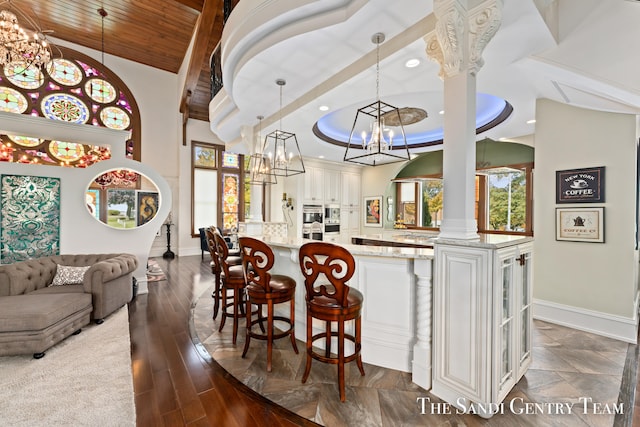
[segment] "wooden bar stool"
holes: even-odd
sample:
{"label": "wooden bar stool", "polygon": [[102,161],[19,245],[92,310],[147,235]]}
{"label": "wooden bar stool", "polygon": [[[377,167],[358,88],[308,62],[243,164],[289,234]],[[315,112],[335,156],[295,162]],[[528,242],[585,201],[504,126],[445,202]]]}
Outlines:
{"label": "wooden bar stool", "polygon": [[[246,335],[245,344],[242,356],[244,358],[248,350],[251,338],[254,338],[267,341],[267,371],[272,372],[272,356],[273,340],[289,336],[295,353],[298,353],[295,337],[295,294],[296,282],[290,276],[270,274],[269,270],[274,266],[274,254],[270,247],[260,240],[249,237],[240,237],[239,242],[245,275],[246,287]],[[290,317],[276,316],[274,312],[274,304],[290,302]],[[274,332],[274,321],[279,321],[289,326],[284,331]],[[267,324],[266,333],[263,325],[262,308],[263,304],[267,305]],[[254,320],[250,309],[252,303],[258,306],[258,318]],[[263,334],[253,330],[253,326],[257,324],[260,326]]]}
{"label": "wooden bar stool", "polygon": [[[205,234],[209,251],[211,258],[211,263],[210,263],[212,272],[215,276],[215,286],[211,296],[214,298],[214,304],[212,318],[216,318],[219,310],[221,295],[221,278],[222,269],[216,249],[215,234],[220,234],[216,227],[209,227],[205,229]],[[226,259],[227,265],[241,265],[241,258],[239,255],[239,251],[233,254],[230,250]]]}
{"label": "wooden bar stool", "polygon": [[[355,273],[355,260],[349,251],[340,246],[324,242],[312,242],[303,245],[299,251],[299,261],[302,273],[305,278],[307,317],[306,323],[307,331],[306,346],[307,354],[305,371],[301,382],[306,382],[310,373],[312,358],[327,363],[338,365],[338,373],[340,400],[345,402],[344,364],[355,360],[362,376],[365,374],[361,358],[361,311],[363,303],[363,294],[345,284]],[[312,335],[312,324],[314,318],[325,321],[325,332]],[[325,338],[325,349],[324,354],[314,351],[313,342]],[[355,320],[355,335],[345,334],[345,321]],[[354,354],[345,356],[345,339],[352,341],[355,347]],[[331,355],[331,338],[337,333],[338,355]],[[337,331],[332,331],[332,322],[337,322]]]}
{"label": "wooden bar stool", "polygon": [[[228,248],[226,243],[222,236],[218,233],[213,233],[216,250],[221,270],[220,276],[221,284],[221,294],[220,299],[222,302],[221,320],[219,332],[221,332],[225,324],[227,316],[233,318],[233,337],[232,342],[236,345],[237,334],[239,319],[245,315],[242,306],[244,299],[245,280],[242,265],[232,265],[227,261],[228,257]],[[232,297],[226,293],[230,290],[234,292]]]}

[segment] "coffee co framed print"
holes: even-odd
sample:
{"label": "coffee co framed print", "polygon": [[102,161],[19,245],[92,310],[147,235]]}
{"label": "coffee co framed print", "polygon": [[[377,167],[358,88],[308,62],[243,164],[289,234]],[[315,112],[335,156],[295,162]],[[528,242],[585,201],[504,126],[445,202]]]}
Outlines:
{"label": "coffee co framed print", "polygon": [[605,199],[604,186],[604,177],[605,167],[588,168],[556,171],[556,203],[604,203]]}
{"label": "coffee co framed print", "polygon": [[561,241],[570,241],[585,242],[604,243],[604,207],[596,207],[592,208],[556,208],[556,240]]}

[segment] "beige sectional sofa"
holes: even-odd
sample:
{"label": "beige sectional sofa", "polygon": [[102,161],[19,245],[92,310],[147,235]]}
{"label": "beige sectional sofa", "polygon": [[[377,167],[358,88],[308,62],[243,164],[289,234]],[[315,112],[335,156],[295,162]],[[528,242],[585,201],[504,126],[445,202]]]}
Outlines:
{"label": "beige sectional sofa", "polygon": [[[97,323],[102,323],[104,318],[131,300],[133,293],[133,274],[138,264],[137,258],[130,254],[91,254],[87,255],[60,255],[28,260],[0,266],[0,355],[28,354],[33,353],[36,358],[42,357],[47,349],[72,334],[78,332],[93,319]],[[89,266],[78,284],[51,285],[58,270],[58,265],[78,267]]]}

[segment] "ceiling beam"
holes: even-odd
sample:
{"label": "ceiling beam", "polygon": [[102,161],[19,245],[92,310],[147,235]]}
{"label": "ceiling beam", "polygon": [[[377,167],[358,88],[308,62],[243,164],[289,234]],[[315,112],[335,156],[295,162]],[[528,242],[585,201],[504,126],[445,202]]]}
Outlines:
{"label": "ceiling beam", "polygon": [[175,0],[176,2],[184,5],[200,12],[203,10],[203,4],[205,0]]}
{"label": "ceiling beam", "polygon": [[[209,53],[208,48],[209,42],[211,37],[220,37],[213,34],[214,26],[216,19],[223,19],[223,0],[204,0],[203,8],[196,27],[193,47],[182,93],[180,107],[180,111],[183,116],[183,126],[188,121],[189,109],[190,95],[195,92],[201,70],[206,57]],[[183,137],[183,145],[186,145],[186,141]]]}

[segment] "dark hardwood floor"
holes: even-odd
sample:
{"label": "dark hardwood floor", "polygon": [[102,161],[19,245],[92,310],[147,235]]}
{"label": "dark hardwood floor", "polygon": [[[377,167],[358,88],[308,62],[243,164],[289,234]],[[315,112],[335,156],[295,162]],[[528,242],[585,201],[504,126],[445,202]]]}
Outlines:
{"label": "dark hardwood floor", "polygon": [[198,289],[204,290],[212,284],[213,278],[207,257],[203,262],[198,255],[169,260],[157,259],[168,280],[149,284],[149,294],[139,294],[129,306],[132,364],[137,420],[137,426],[216,426],[220,427],[279,426],[313,426],[317,425],[265,399],[231,376],[213,360],[202,353],[197,342],[193,342],[190,330],[190,312]]}
{"label": "dark hardwood floor", "polygon": [[[149,294],[139,294],[129,305],[132,365],[137,422],[137,426],[214,426],[218,427],[285,426],[316,426],[318,425],[285,409],[260,396],[229,374],[207,354],[196,338],[190,321],[192,306],[201,293],[212,285],[214,277],[211,272],[208,258],[201,260],[201,256],[190,256],[168,260],[154,258],[167,276],[167,280],[149,284]],[[624,369],[628,384],[625,399],[634,410],[627,410],[622,418],[617,416],[613,425],[623,427],[640,426],[640,371]],[[638,367],[638,346],[630,346],[628,366]]]}

